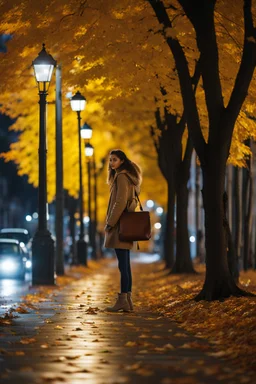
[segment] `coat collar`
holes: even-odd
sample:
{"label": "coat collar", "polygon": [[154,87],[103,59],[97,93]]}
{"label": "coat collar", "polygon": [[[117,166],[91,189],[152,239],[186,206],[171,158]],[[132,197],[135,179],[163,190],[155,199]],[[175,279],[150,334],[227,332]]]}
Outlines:
{"label": "coat collar", "polygon": [[114,177],[113,181],[110,188],[111,191],[113,187],[115,182],[118,175],[122,173],[123,174],[129,173],[125,170],[118,170],[117,168],[116,173]]}

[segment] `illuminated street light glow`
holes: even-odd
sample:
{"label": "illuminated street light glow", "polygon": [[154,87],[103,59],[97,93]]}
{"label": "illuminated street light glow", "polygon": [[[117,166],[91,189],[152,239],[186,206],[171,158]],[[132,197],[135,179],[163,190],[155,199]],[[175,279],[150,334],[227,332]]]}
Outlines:
{"label": "illuminated street light glow", "polygon": [[80,112],[84,110],[86,105],[86,100],[84,96],[78,91],[77,91],[75,95],[71,97],[70,101],[71,107],[73,111]]}
{"label": "illuminated street light glow", "polygon": [[163,208],[161,207],[157,207],[156,212],[158,215],[162,215],[163,213]]}
{"label": "illuminated street light glow", "polygon": [[33,220],[34,219],[38,219],[38,213],[36,212],[35,211],[32,215]]}
{"label": "illuminated street light glow", "polygon": [[147,200],[146,205],[148,208],[153,208],[154,204],[154,201],[152,200]]}
{"label": "illuminated street light glow", "polygon": [[37,58],[34,60],[32,64],[34,69],[35,76],[38,83],[50,83],[54,67],[55,67],[56,63],[56,62],[51,55],[46,52],[45,48],[45,44],[43,44],[43,47]]}
{"label": "illuminated street light glow", "polygon": [[161,223],[158,222],[154,224],[154,226],[156,229],[160,229],[162,227]]}
{"label": "illuminated street light glow", "polygon": [[86,143],[85,146],[85,156],[88,157],[92,157],[93,155],[94,148],[90,143]]}
{"label": "illuminated street light glow", "polygon": [[189,240],[192,244],[193,243],[196,241],[195,236],[190,236]]}
{"label": "illuminated street light glow", "polygon": [[91,139],[92,135],[92,129],[86,122],[81,128],[80,132],[82,140],[83,139]]}
{"label": "illuminated street light glow", "polygon": [[32,216],[30,215],[26,215],[26,220],[27,222],[31,222],[32,220]]}

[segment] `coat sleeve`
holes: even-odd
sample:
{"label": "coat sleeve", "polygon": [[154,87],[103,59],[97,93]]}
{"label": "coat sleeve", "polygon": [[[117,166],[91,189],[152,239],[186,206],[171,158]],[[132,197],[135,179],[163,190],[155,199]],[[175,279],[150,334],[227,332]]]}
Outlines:
{"label": "coat sleeve", "polygon": [[116,200],[108,218],[107,225],[109,225],[112,227],[114,227],[118,221],[122,213],[126,207],[127,206],[128,196],[129,183],[128,178],[123,174],[119,174],[121,175],[118,175],[116,180],[117,184],[117,189]]}

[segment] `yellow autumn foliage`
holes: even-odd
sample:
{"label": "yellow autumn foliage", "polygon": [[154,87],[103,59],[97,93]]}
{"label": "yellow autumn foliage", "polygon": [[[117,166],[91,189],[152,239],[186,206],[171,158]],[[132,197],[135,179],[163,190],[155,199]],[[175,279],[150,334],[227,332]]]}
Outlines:
{"label": "yellow autumn foliage", "polygon": [[[41,42],[46,43],[46,48],[62,67],[63,95],[63,132],[64,186],[70,195],[78,197],[78,132],[76,114],[72,112],[66,94],[78,90],[86,96],[87,102],[86,110],[82,113],[82,119],[93,127],[92,143],[95,148],[97,168],[101,167],[101,159],[106,157],[110,149],[119,147],[126,151],[129,157],[140,164],[144,172],[144,182],[142,192],[142,199],[151,198],[161,205],[166,203],[166,184],[157,166],[157,158],[150,134],[150,125],[155,126],[155,111],[158,106],[162,111],[164,106],[181,116],[183,109],[178,80],[172,56],[164,38],[160,32],[161,28],[149,4],[141,0],[127,0],[103,2],[99,0],[90,0],[83,2],[56,0],[49,3],[11,0],[7,2],[0,1],[1,22],[0,33],[11,33],[13,37],[8,44],[8,53],[1,54],[0,67],[2,80],[0,86],[0,111],[9,115],[16,120],[11,129],[20,131],[19,141],[11,145],[10,151],[3,155],[7,161],[15,161],[20,175],[28,174],[29,182],[36,186],[38,182],[37,158],[38,154],[38,100],[37,89],[30,64],[41,49]],[[218,1],[216,9],[216,29],[220,54],[220,70],[223,89],[223,95],[226,105],[230,96],[239,64],[243,37],[243,26],[241,12],[241,0],[228,6],[224,1]],[[242,142],[250,136],[255,137],[256,128],[255,122],[248,117],[255,114],[254,100],[255,84],[253,81],[236,125],[229,160],[233,164],[243,167],[245,158],[251,152]],[[194,31],[189,21],[180,12],[179,2],[174,1],[176,9],[168,8],[169,16],[176,16],[172,30],[168,30],[168,35],[178,38],[184,48],[188,62],[190,73],[193,74],[195,61],[198,57]],[[47,118],[48,172],[48,200],[52,201],[55,196],[55,133],[54,78],[49,89]],[[206,139],[208,134],[208,120],[204,97],[204,91],[200,82],[197,91],[197,103],[203,132]],[[108,192],[105,169],[99,177],[99,218],[103,220]],[[85,203],[86,208],[87,184],[86,167],[83,163]],[[161,94],[161,86],[166,90],[166,97]]]}

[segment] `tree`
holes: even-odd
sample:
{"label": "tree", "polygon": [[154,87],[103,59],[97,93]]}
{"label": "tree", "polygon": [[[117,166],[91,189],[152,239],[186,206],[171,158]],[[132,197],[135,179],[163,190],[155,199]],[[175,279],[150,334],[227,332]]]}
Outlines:
{"label": "tree", "polygon": [[[179,76],[180,86],[189,128],[194,145],[200,161],[203,174],[203,199],[205,214],[206,255],[206,276],[204,285],[202,290],[196,298],[198,300],[204,299],[209,300],[221,299],[233,295],[246,295],[246,293],[237,287],[229,271],[227,259],[227,254],[223,224],[223,199],[226,163],[228,158],[234,126],[240,110],[246,97],[256,64],[255,33],[251,10],[251,0],[244,0],[244,39],[243,52],[240,65],[229,101],[226,107],[224,104],[219,71],[219,59],[214,18],[215,0],[210,1],[196,0],[192,2],[187,0],[178,0],[184,11],[193,26],[196,36],[197,44],[201,59],[201,68],[209,125],[208,141],[206,141],[202,133],[199,115],[193,90],[187,61],[182,47],[177,38],[166,36],[166,40],[173,54]],[[163,32],[172,25],[162,1],[150,1],[159,21],[164,25]]]}
{"label": "tree", "polygon": [[[172,273],[195,273],[190,253],[190,249],[188,231],[188,190],[187,186],[190,175],[190,171],[191,159],[193,147],[191,138],[185,134],[186,120],[184,111],[180,119],[177,113],[175,114],[167,110],[166,105],[164,108],[164,117],[162,122],[159,107],[155,113],[157,129],[159,134],[151,126],[151,132],[158,157],[158,165],[168,185],[167,212],[164,239],[164,257],[167,268],[172,268]],[[193,87],[195,93],[200,76],[200,62],[198,60],[192,80]],[[174,234],[175,226],[174,220],[175,212],[175,200],[176,202],[176,215],[177,219],[176,232],[176,256],[174,259],[174,248],[175,238]],[[160,88],[163,96],[168,95],[163,85]],[[186,147],[184,151],[182,147]]]}

